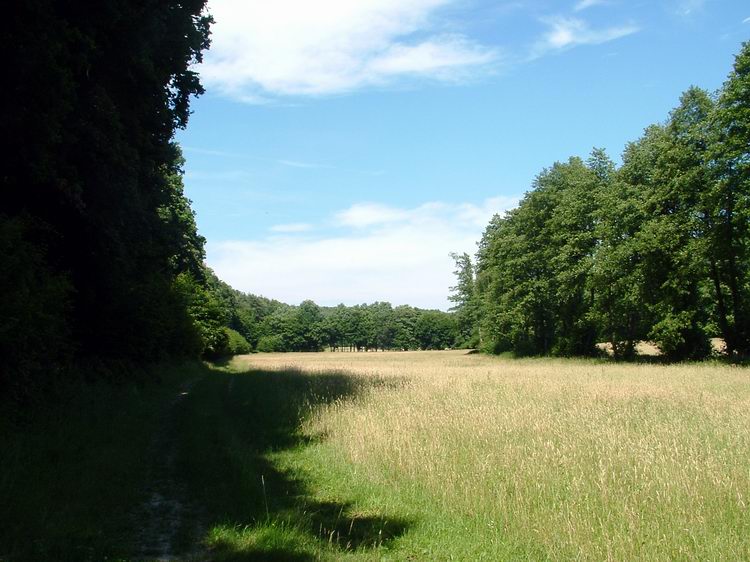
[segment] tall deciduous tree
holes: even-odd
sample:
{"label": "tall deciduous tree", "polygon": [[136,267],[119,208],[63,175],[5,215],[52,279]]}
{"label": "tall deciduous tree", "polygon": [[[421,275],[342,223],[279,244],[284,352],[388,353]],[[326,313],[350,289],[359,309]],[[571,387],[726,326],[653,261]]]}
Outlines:
{"label": "tall deciduous tree", "polygon": [[710,351],[706,328],[711,306],[706,297],[706,284],[708,273],[705,237],[707,224],[703,204],[703,197],[710,184],[703,161],[706,148],[705,133],[706,122],[713,104],[708,94],[696,87],[685,92],[662,132],[655,140],[653,168],[644,172],[647,177],[641,197],[645,218],[638,235],[643,262],[644,304],[649,321],[647,338],[655,342],[666,356],[674,360],[705,357]]}
{"label": "tall deciduous tree", "polygon": [[723,87],[712,115],[710,125],[711,138],[706,160],[711,172],[712,183],[705,199],[711,225],[708,242],[712,260],[712,275],[718,307],[719,321],[730,352],[737,351],[744,355],[750,354],[750,251],[748,238],[750,225],[750,42],[744,44],[734,63],[734,67]]}
{"label": "tall deciduous tree", "polygon": [[[595,342],[595,332],[589,313],[593,299],[586,286],[596,244],[594,213],[600,181],[596,173],[577,158],[571,158],[567,163],[557,163],[537,176],[532,191],[526,194],[519,206],[504,217],[495,217],[481,242],[478,257],[478,286],[481,296],[483,338],[494,351],[512,351],[518,354],[558,354],[567,355],[592,353]],[[597,158],[606,159],[606,155],[598,151]]]}
{"label": "tall deciduous tree", "polygon": [[[634,355],[636,342],[643,337],[643,270],[636,237],[644,220],[638,185],[639,172],[644,168],[641,162],[649,160],[648,143],[642,140],[628,145],[623,156],[624,165],[617,174],[607,174],[597,195],[598,205],[594,215],[597,241],[589,283],[593,303],[590,315],[597,328],[598,339],[611,343],[615,356],[626,357]],[[646,137],[658,134],[658,126],[647,130]]]}
{"label": "tall deciduous tree", "polygon": [[466,253],[450,253],[456,268],[454,272],[457,282],[455,286],[451,287],[451,294],[448,298],[455,305],[449,309],[455,313],[459,340],[459,345],[465,347],[476,347],[480,346],[479,327],[479,308],[474,269],[470,256]]}

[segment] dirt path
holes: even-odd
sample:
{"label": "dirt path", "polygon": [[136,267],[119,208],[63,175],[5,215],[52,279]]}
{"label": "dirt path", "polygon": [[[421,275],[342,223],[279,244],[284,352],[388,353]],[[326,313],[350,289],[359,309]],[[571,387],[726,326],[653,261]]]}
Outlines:
{"label": "dirt path", "polygon": [[147,490],[147,499],[138,511],[135,523],[139,529],[137,541],[137,560],[158,561],[191,560],[200,558],[200,553],[178,554],[174,551],[180,535],[199,536],[201,529],[185,529],[186,523],[200,521],[197,506],[191,505],[184,487],[176,477],[177,439],[176,413],[198,379],[194,379],[183,384],[178,393],[165,408],[159,426],[159,430],[154,437],[151,448],[152,467]]}

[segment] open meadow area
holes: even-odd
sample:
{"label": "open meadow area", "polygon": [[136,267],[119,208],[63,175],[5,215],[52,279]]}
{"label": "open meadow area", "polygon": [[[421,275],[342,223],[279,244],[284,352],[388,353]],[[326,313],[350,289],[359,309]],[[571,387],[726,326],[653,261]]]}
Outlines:
{"label": "open meadow area", "polygon": [[[750,374],[747,369],[714,363],[673,365],[629,364],[593,360],[509,359],[455,351],[420,352],[257,354],[237,357],[222,366],[189,365],[167,372],[158,388],[113,390],[98,385],[66,402],[67,423],[63,425],[53,411],[2,431],[5,463],[0,492],[6,500],[0,508],[0,560],[44,559],[199,560],[750,560]],[[70,419],[70,408],[78,404],[76,419]]]}
{"label": "open meadow area", "polygon": [[[477,560],[542,559],[636,560],[641,559],[737,560],[750,558],[750,378],[746,369],[709,365],[659,366],[545,359],[507,360],[460,352],[417,352],[406,353],[259,355],[240,357],[233,362],[235,370],[296,371],[317,377],[336,372],[365,386],[357,396],[343,397],[310,410],[300,428],[308,440],[305,445],[272,454],[275,464],[295,474],[308,473],[322,501],[354,502],[342,519],[368,514],[394,521],[397,533],[386,546],[412,558]],[[330,537],[344,546],[348,539],[335,533]]]}

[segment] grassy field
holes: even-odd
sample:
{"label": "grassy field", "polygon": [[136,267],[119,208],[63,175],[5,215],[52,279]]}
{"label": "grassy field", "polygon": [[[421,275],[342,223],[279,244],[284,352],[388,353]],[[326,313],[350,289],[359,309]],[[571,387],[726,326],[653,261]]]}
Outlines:
{"label": "grassy field", "polygon": [[[716,364],[668,366],[550,359],[513,360],[458,352],[262,354],[238,357],[223,367],[187,367],[147,393],[132,390],[97,401],[98,406],[57,427],[53,441],[45,432],[51,420],[32,420],[20,431],[0,433],[7,445],[0,493],[9,500],[0,506],[0,559],[136,560],[163,557],[194,560],[750,560],[750,370]],[[143,549],[144,529],[155,517],[171,524],[151,529],[166,547]],[[171,495],[174,501],[151,505],[148,497]]]}
{"label": "grassy field", "polygon": [[370,386],[356,397],[339,399],[311,410],[301,427],[309,443],[270,455],[275,465],[292,474],[303,474],[322,501],[354,502],[349,511],[393,520],[397,531],[374,557],[393,553],[393,559],[446,559],[729,560],[750,559],[750,376],[746,369],[715,365],[650,366],[563,360],[508,360],[456,352],[417,353],[261,355],[236,358],[233,369],[295,370],[317,376],[336,371],[371,381]]}

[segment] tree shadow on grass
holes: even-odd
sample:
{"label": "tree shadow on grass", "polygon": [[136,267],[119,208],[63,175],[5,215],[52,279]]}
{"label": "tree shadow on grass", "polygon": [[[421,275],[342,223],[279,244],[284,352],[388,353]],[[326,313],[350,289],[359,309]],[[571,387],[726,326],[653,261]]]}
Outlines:
{"label": "tree shadow on grass", "polygon": [[268,458],[269,453],[313,445],[315,439],[301,433],[300,426],[305,417],[323,405],[354,398],[374,387],[395,387],[403,384],[400,380],[352,375],[342,372],[309,374],[294,370],[239,373],[212,370],[197,384],[177,414],[180,433],[177,473],[184,481],[192,500],[199,508],[200,522],[185,522],[185,529],[201,528],[200,534],[185,532],[176,548],[177,553],[195,552],[202,540],[208,559],[222,561],[279,560],[310,560],[319,558],[322,552],[332,557],[338,552],[371,550],[383,547],[406,532],[414,522],[390,513],[362,513],[352,501],[319,501],[306,475],[281,469]]}

